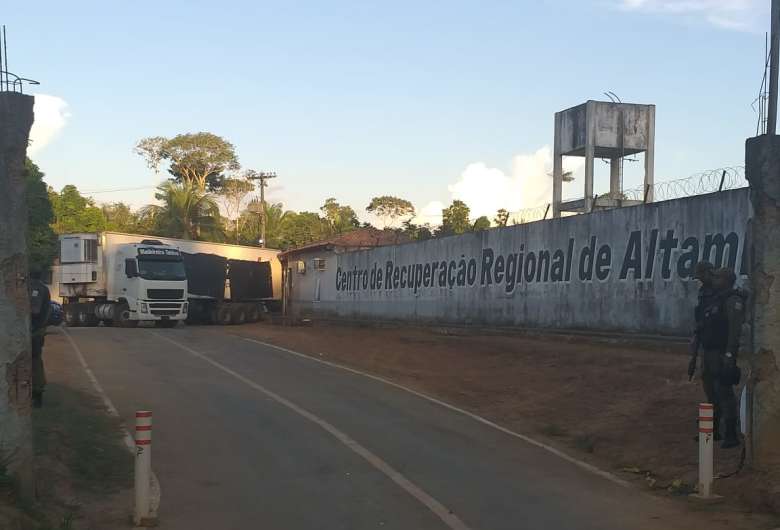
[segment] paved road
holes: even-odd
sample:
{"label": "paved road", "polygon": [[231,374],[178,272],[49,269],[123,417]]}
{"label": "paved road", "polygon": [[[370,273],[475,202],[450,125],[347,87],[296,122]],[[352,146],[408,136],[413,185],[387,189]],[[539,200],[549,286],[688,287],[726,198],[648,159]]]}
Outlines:
{"label": "paved road", "polygon": [[162,530],[235,529],[307,530],[312,529],[559,529],[606,530],[691,528],[668,503],[653,499],[592,474],[556,456],[450,410],[383,383],[230,335],[230,328],[197,327],[168,330],[89,328],[69,330],[93,371],[129,426],[135,409],[154,410],[153,466],[162,486],[161,525]]}

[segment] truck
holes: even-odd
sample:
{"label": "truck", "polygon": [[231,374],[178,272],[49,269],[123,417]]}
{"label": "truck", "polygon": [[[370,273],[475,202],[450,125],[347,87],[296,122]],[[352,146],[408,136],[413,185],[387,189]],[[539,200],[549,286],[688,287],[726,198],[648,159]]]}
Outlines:
{"label": "truck", "polygon": [[[53,278],[60,278],[57,290],[65,303],[65,320],[67,325],[93,326],[101,322],[107,325],[132,326],[143,320],[154,321],[158,327],[175,326],[177,321],[186,320],[190,323],[239,324],[258,320],[265,310],[278,308],[281,298],[281,265],[277,257],[279,250],[245,246],[105,231],[95,234],[72,234],[60,236],[61,253],[59,266],[53,269]],[[138,276],[130,276],[135,272],[129,260],[135,258]],[[156,270],[166,268],[160,274],[151,275],[150,267]]]}
{"label": "truck", "polygon": [[122,327],[134,327],[141,321],[153,321],[158,327],[172,327],[180,320],[184,320],[188,314],[187,282],[183,259],[179,249],[152,238],[138,238],[134,241],[120,242],[106,234],[82,233],[60,235],[59,294],[64,303],[64,320],[67,326],[94,326],[101,322]]}

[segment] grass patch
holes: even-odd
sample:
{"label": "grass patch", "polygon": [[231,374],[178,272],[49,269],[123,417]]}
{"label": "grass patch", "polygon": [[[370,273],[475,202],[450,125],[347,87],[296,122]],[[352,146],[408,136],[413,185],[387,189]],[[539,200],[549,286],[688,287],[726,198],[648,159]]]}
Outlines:
{"label": "grass patch", "polygon": [[551,437],[560,437],[567,436],[567,431],[562,427],[556,424],[547,424],[539,431],[546,436]]}
{"label": "grass patch", "polygon": [[132,486],[133,457],[124,447],[118,419],[108,415],[101,401],[92,395],[57,384],[48,384],[45,396],[44,408],[34,410],[33,421],[35,451],[37,457],[55,459],[67,468],[69,479],[75,490],[96,493],[110,493]]}
{"label": "grass patch", "polygon": [[579,435],[574,438],[573,442],[576,448],[587,453],[594,453],[597,441],[595,436],[587,434],[582,434],[584,435]]}

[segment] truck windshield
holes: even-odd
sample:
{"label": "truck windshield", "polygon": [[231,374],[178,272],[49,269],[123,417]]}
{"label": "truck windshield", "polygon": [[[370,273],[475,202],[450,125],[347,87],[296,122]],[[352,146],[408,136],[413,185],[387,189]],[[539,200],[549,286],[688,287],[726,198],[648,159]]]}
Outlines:
{"label": "truck windshield", "polygon": [[186,279],[185,269],[182,261],[145,260],[139,258],[138,263],[140,277],[147,280],[176,281],[182,281]]}

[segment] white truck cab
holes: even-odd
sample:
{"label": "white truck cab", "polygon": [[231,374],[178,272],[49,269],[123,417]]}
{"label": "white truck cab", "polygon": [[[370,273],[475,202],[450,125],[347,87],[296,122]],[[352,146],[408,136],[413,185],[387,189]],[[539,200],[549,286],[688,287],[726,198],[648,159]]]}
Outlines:
{"label": "white truck cab", "polygon": [[180,249],[152,239],[131,242],[132,236],[109,233],[93,234],[72,234],[60,236],[60,294],[65,302],[65,322],[71,326],[93,326],[102,321],[106,324],[127,327],[135,326],[140,321],[153,321],[160,327],[174,327],[177,321],[186,319],[188,309],[186,275]]}

